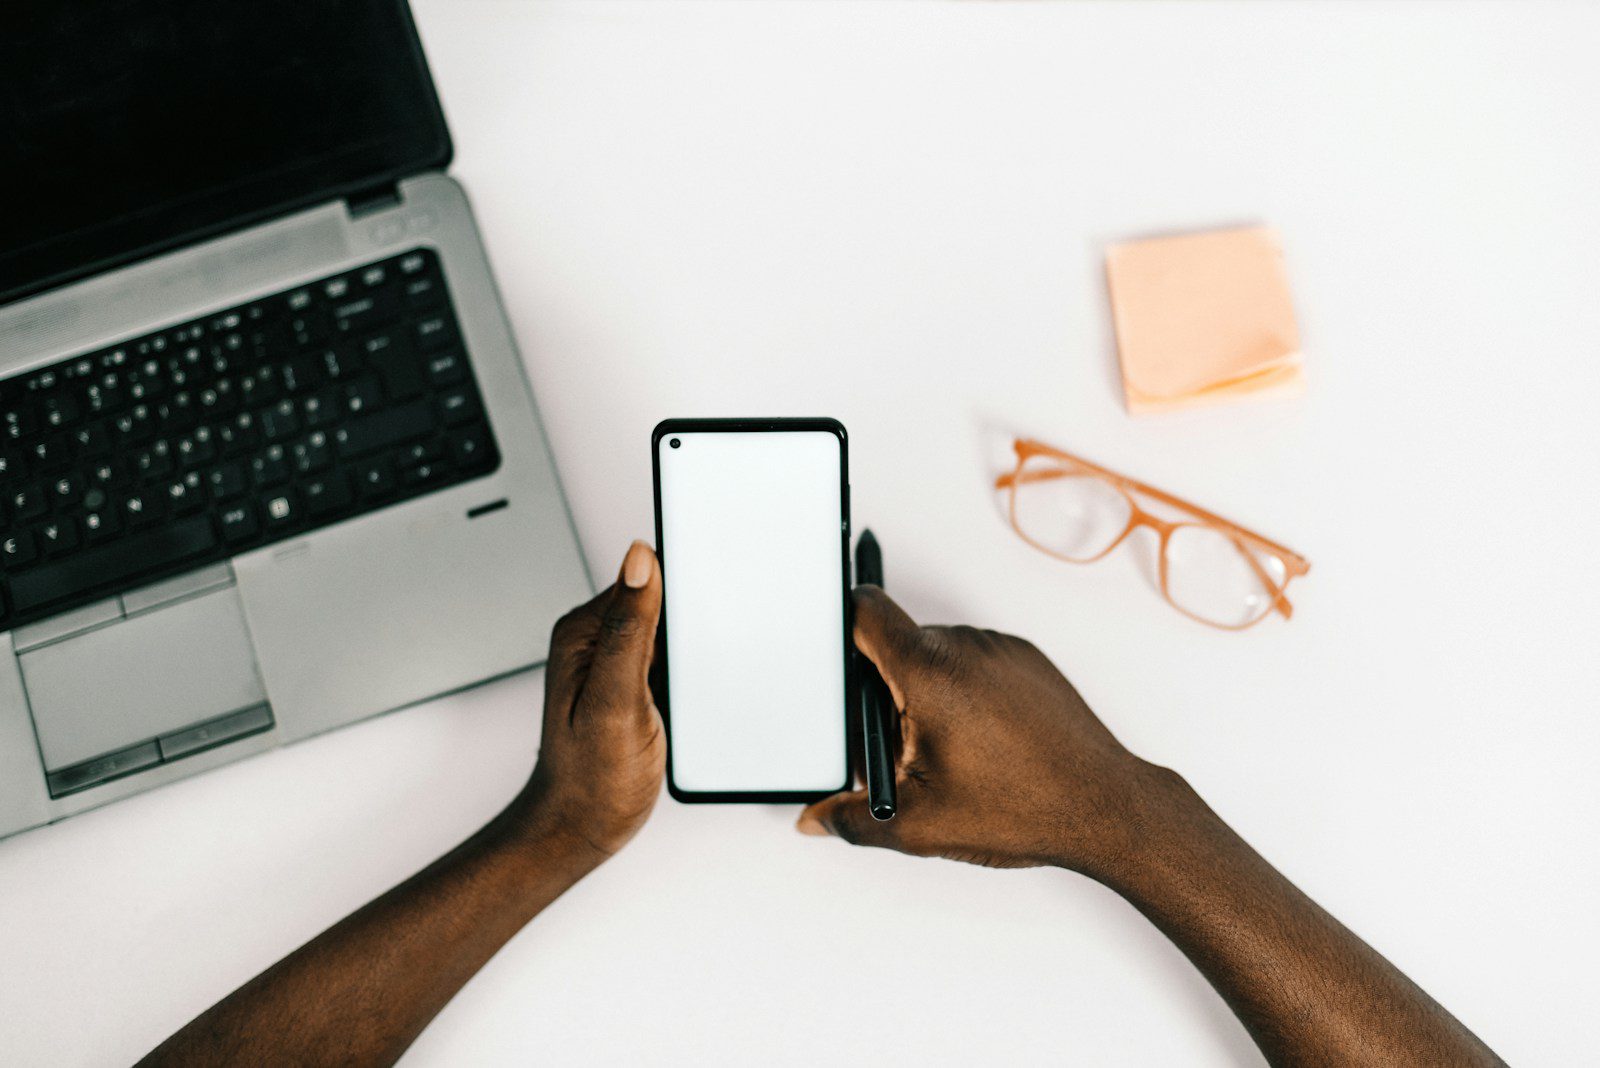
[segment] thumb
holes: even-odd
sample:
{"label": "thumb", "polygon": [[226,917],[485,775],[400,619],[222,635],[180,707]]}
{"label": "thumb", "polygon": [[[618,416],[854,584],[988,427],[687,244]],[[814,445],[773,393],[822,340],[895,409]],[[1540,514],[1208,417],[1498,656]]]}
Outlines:
{"label": "thumb", "polygon": [[890,689],[896,708],[903,710],[907,707],[906,689],[919,654],[922,630],[879,586],[862,584],[854,589],[854,640],[857,647],[874,665]]}
{"label": "thumb", "polygon": [[662,580],[655,553],[642,541],[634,541],[628,550],[617,582],[612,587],[603,608],[587,680],[583,689],[583,704],[601,712],[612,709],[630,712],[651,707],[648,674],[654,651],[662,598]]}
{"label": "thumb", "polygon": [[835,794],[811,804],[802,811],[796,826],[801,833],[818,836],[833,835],[850,844],[894,848],[898,848],[894,821],[878,821],[871,814],[865,789]]}

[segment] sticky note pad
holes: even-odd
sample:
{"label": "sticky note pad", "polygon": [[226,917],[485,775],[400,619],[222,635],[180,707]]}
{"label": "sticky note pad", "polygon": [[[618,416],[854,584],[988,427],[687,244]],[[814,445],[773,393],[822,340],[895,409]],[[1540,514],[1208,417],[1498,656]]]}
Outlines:
{"label": "sticky note pad", "polygon": [[1108,281],[1127,406],[1132,414],[1172,410],[1246,397],[1300,392],[1304,385],[1299,339],[1280,244],[1274,231],[1265,227],[1248,227],[1139,240],[1112,246],[1107,253]]}

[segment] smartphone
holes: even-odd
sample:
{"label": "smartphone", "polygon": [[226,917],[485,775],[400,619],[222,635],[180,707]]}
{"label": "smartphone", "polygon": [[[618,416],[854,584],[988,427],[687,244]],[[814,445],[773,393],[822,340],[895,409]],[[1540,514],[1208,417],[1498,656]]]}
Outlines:
{"label": "smartphone", "polygon": [[850,689],[849,498],[846,430],[836,419],[669,419],[657,425],[652,436],[657,548],[664,576],[662,710],[668,733],[668,788],[674,799],[687,802],[813,801],[848,785],[847,712]]}

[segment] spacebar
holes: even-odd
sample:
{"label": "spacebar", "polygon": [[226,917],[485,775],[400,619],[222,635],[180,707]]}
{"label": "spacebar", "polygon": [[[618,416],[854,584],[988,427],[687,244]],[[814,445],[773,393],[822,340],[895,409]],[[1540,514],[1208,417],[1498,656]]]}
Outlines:
{"label": "spacebar", "polygon": [[105,546],[76,554],[70,558],[23,572],[12,578],[12,595],[19,611],[76,595],[99,586],[118,582],[208,550],[218,542],[208,517],[197,516],[124,538]]}

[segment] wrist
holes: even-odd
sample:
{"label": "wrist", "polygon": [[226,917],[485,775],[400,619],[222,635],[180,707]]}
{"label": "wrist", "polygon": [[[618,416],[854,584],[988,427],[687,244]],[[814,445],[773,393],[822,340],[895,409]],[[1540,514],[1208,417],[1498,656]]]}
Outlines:
{"label": "wrist", "polygon": [[1080,830],[1071,834],[1056,864],[1082,873],[1123,894],[1160,863],[1210,811],[1180,773],[1129,755],[1130,765],[1115,776],[1115,786],[1097,809],[1103,820],[1093,834],[1085,837]]}
{"label": "wrist", "polygon": [[517,798],[480,832],[485,844],[493,850],[511,855],[534,866],[537,870],[574,883],[600,865],[610,854],[594,846],[558,808],[543,797],[525,795]]}

